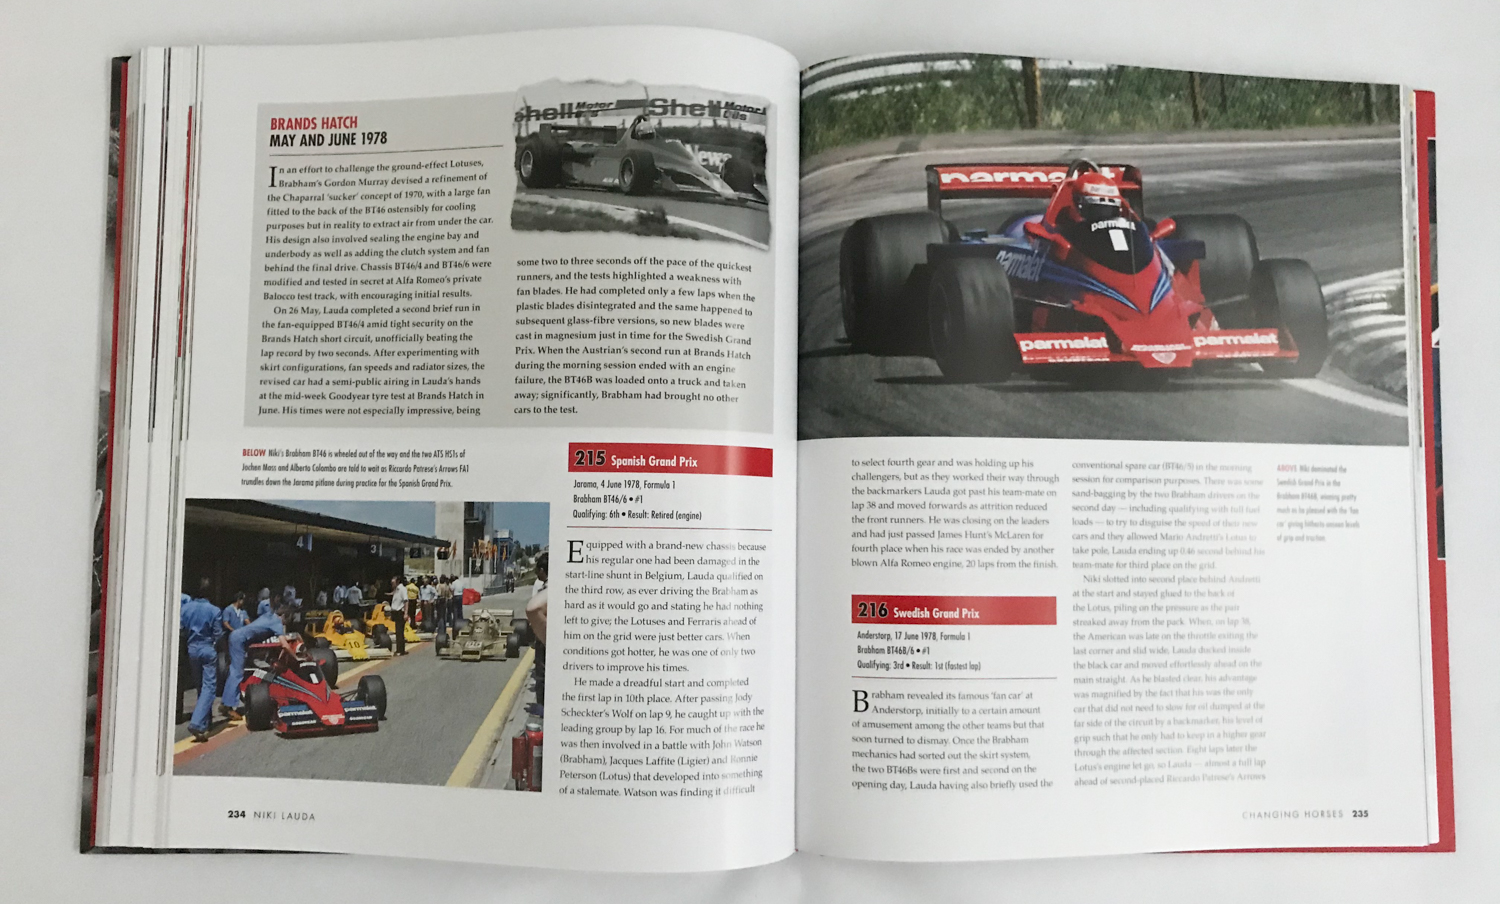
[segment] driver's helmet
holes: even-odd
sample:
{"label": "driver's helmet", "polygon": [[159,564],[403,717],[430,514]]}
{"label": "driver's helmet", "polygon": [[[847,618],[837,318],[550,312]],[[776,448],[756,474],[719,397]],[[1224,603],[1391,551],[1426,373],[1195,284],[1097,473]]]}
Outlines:
{"label": "driver's helmet", "polygon": [[637,139],[647,140],[655,138],[655,128],[650,119],[644,117],[638,121],[634,131]]}
{"label": "driver's helmet", "polygon": [[1119,187],[1107,176],[1098,172],[1087,172],[1079,175],[1075,181],[1073,199],[1075,210],[1083,221],[1093,223],[1122,216],[1124,208]]}

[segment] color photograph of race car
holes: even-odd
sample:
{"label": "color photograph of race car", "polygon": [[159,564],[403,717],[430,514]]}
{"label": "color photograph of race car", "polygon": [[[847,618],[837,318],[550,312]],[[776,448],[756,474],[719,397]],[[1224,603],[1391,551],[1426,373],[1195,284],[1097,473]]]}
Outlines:
{"label": "color photograph of race car", "polygon": [[584,187],[616,190],[627,195],[699,195],[706,199],[729,202],[766,201],[757,185],[753,166],[745,157],[729,156],[721,165],[722,175],[711,172],[681,140],[660,136],[650,116],[640,113],[626,127],[542,123],[536,132],[518,142],[514,165],[521,182],[529,188]]}
{"label": "color photograph of race car", "polygon": [[[1328,318],[1320,282],[1306,261],[1290,258],[1261,259],[1253,230],[1243,218],[1228,214],[1184,214],[1156,220],[1146,217],[1142,173],[1136,166],[1077,159],[1070,164],[935,164],[925,167],[928,210],[857,219],[846,229],[839,247],[839,282],[844,330],[854,352],[932,357],[949,382],[996,383],[1024,371],[1034,377],[1146,387],[1164,386],[1169,376],[1212,362],[1254,363],[1273,378],[1317,376],[1329,354]],[[1043,209],[1015,214],[990,226],[958,230],[945,216],[945,203],[976,199],[1038,199]]]}
{"label": "color photograph of race car", "polygon": [[385,716],[387,697],[383,679],[377,675],[362,675],[355,690],[343,694],[337,690],[339,663],[331,648],[308,648],[298,635],[288,635],[249,646],[240,691],[245,705],[245,726],[252,731],[272,730],[284,737],[307,735],[375,731]]}
{"label": "color photograph of race car", "polygon": [[519,656],[521,645],[517,636],[503,621],[512,617],[512,610],[476,609],[451,641],[443,631],[434,635],[434,653],[440,658],[462,661],[475,662],[487,659],[502,660]]}

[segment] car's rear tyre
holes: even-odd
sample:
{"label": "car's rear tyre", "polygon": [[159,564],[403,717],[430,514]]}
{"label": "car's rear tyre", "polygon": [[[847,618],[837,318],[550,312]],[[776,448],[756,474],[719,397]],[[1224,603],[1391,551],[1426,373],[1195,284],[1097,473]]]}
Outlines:
{"label": "car's rear tyre", "polygon": [[244,694],[246,728],[251,731],[263,731],[271,728],[275,714],[275,705],[268,688],[263,683],[256,683],[247,688]]}
{"label": "car's rear tyre", "polygon": [[388,649],[392,649],[392,639],[389,631],[385,625],[374,625],[372,636],[375,644],[379,648]]}
{"label": "car's rear tyre", "polygon": [[935,265],[928,294],[928,318],[931,344],[938,366],[949,380],[961,382],[998,382],[1007,379],[1021,364],[1014,329],[1014,302],[1006,272],[999,262],[991,258],[961,257],[942,261]]}
{"label": "car's rear tyre", "polygon": [[339,664],[336,654],[333,650],[328,648],[317,647],[308,650],[309,659],[318,664],[320,670],[330,687],[336,687],[338,682]]}
{"label": "car's rear tyre", "polygon": [[754,170],[750,163],[738,157],[731,157],[723,164],[722,177],[725,183],[737,193],[749,193],[754,191]]}
{"label": "car's rear tyre", "polygon": [[[1252,273],[1259,258],[1258,248],[1251,226],[1240,216],[1219,214],[1199,214],[1173,217],[1176,224],[1172,239],[1204,242],[1206,257],[1198,263],[1200,283],[1206,302],[1212,307],[1229,299],[1242,298],[1248,294]],[[1251,307],[1246,301],[1215,307],[1215,318],[1223,328],[1249,328],[1254,326]]]}
{"label": "car's rear tyre", "polygon": [[[845,333],[855,351],[874,353],[924,352],[926,344],[925,292],[913,291],[926,273],[927,245],[944,243],[949,233],[938,215],[924,211],[858,219],[847,228],[840,242],[840,283],[842,314]],[[921,265],[921,274],[913,273]]]}
{"label": "car's rear tyre", "polygon": [[1257,319],[1256,326],[1279,328],[1282,332],[1282,348],[1288,348],[1287,333],[1299,354],[1297,360],[1275,359],[1261,361],[1265,373],[1278,377],[1301,378],[1316,376],[1327,359],[1330,348],[1326,307],[1320,284],[1312,269],[1305,261],[1293,259],[1269,259],[1258,262],[1250,283],[1251,304]]}
{"label": "car's rear tyre", "polygon": [[312,644],[315,648],[322,649],[331,649],[333,645],[328,637],[320,635],[312,637]]}
{"label": "car's rear tyre", "polygon": [[523,184],[530,188],[543,188],[554,187],[561,182],[562,159],[561,146],[549,135],[539,133],[530,137],[522,146],[517,156],[516,165],[518,174]]}
{"label": "car's rear tyre", "polygon": [[230,658],[227,650],[218,650],[216,660],[216,696],[222,697],[229,677],[230,663]]}
{"label": "car's rear tyre", "polygon": [[360,678],[356,694],[356,698],[376,708],[378,719],[384,719],[387,706],[387,697],[385,685],[381,676],[377,675],[365,675]]}
{"label": "car's rear tyre", "polygon": [[652,155],[642,151],[628,151],[621,159],[619,166],[619,186],[622,192],[632,195],[642,195],[651,191],[657,180],[657,170]]}

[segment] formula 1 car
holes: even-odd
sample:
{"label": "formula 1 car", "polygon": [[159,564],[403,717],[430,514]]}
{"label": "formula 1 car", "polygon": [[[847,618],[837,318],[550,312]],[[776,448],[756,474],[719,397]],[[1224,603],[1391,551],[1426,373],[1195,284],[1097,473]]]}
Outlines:
{"label": "formula 1 car", "polygon": [[[1156,384],[1203,361],[1250,360],[1275,377],[1316,376],[1329,353],[1327,316],[1320,284],[1307,262],[1293,259],[1261,259],[1249,224],[1233,215],[1186,215],[1154,221],[1144,217],[1141,173],[1136,167],[1078,160],[1071,164],[934,165],[926,167],[928,211],[858,219],[844,234],[839,252],[843,323],[854,350],[882,354],[917,354],[933,357],[947,379],[997,383],[1025,367],[1040,376],[1079,378],[1102,371]],[[1012,216],[996,226],[959,232],[944,216],[944,201],[975,199],[1047,198],[1045,210]]]}
{"label": "formula 1 car", "polygon": [[[392,635],[395,630],[395,622],[387,612],[384,604],[376,603],[369,610],[365,618],[357,627],[372,638],[377,647],[388,649],[393,647]],[[405,643],[416,643],[421,640],[410,621],[406,621],[404,629]]]}
{"label": "formula 1 car", "polygon": [[344,694],[337,693],[338,662],[331,649],[307,648],[299,635],[289,634],[269,641],[250,645],[241,685],[247,728],[252,731],[273,729],[282,736],[376,730],[386,711],[386,689],[379,675],[362,675],[355,691]]}
{"label": "formula 1 car", "polygon": [[507,629],[502,620],[512,617],[512,610],[499,610],[477,609],[468,618],[465,625],[450,643],[445,633],[439,632],[434,635],[434,645],[437,657],[467,661],[480,661],[486,658],[504,660],[519,655],[519,641],[513,631]]}
{"label": "formula 1 car", "polygon": [[766,201],[757,185],[752,165],[740,157],[730,157],[724,164],[722,177],[708,170],[681,141],[659,137],[647,115],[637,115],[627,127],[542,124],[536,132],[518,140],[514,164],[521,182],[530,189],[565,186],[615,189],[630,195],[658,194],[695,196],[731,202]]}
{"label": "formula 1 car", "polygon": [[[334,609],[323,613],[309,612],[307,623],[310,633],[308,639],[313,646],[332,649],[340,660],[346,659],[360,661],[376,658],[388,658],[390,650],[377,645],[372,648],[371,639],[344,618],[342,611]],[[389,633],[384,638],[389,644]]]}

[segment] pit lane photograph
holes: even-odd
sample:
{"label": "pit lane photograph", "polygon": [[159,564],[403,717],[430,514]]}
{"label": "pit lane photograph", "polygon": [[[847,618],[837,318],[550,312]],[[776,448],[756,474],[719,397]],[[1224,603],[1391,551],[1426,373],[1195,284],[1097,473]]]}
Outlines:
{"label": "pit lane photograph", "polygon": [[565,82],[554,80],[520,89],[515,96],[514,125],[516,190],[510,226],[521,231],[602,232],[738,242],[765,249],[770,238],[770,192],[766,175],[768,101],[685,86],[648,86],[637,83]]}
{"label": "pit lane photograph", "polygon": [[[540,746],[539,642],[544,636],[550,505],[540,502],[187,500],[185,510],[173,767],[175,774],[319,779],[527,790],[535,765],[529,755],[512,763],[517,736],[527,745]],[[542,630],[534,631],[539,602]]]}
{"label": "pit lane photograph", "polygon": [[803,72],[799,330],[799,438],[936,435],[1397,445],[1407,444],[1406,336],[1399,92],[1394,86],[1259,78],[960,53],[877,54],[819,64]]}

